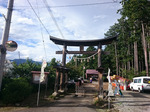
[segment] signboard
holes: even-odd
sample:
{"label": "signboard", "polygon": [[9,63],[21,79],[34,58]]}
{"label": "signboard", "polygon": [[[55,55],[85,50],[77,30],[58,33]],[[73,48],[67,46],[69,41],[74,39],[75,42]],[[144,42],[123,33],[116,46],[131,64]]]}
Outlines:
{"label": "signboard", "polygon": [[[36,84],[39,84],[40,79],[41,71],[31,71],[33,78],[32,82]],[[44,78],[43,82],[40,83],[42,84],[46,84],[46,83],[48,79],[47,74],[48,76],[49,72],[44,72]]]}

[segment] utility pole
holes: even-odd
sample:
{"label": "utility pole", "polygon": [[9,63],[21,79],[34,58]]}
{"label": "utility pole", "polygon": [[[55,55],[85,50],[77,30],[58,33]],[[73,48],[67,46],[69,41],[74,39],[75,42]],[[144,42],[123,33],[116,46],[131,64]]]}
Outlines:
{"label": "utility pole", "polygon": [[20,51],[18,51],[19,60],[19,64],[21,64],[20,55]]}
{"label": "utility pole", "polygon": [[8,40],[10,27],[11,20],[13,7],[14,1],[15,0],[9,0],[8,3],[7,9],[7,13],[5,25],[3,32],[1,44],[0,47],[1,45],[0,49],[1,47],[0,51],[1,50],[0,65],[0,90],[1,92],[2,81],[3,75],[4,71],[3,73],[5,59],[6,57],[6,51],[5,44]]}

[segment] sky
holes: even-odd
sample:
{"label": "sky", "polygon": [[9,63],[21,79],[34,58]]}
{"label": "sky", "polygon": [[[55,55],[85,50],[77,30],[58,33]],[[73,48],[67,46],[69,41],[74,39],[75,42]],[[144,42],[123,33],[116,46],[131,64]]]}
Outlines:
{"label": "sky", "polygon": [[[57,61],[62,61],[62,55],[56,53],[56,51],[62,50],[62,46],[54,44],[49,38],[50,35],[58,38],[70,40],[84,40],[101,39],[105,37],[104,34],[109,30],[110,26],[114,25],[121,16],[119,13],[118,15],[116,10],[121,9],[120,0],[14,0],[14,4],[11,22],[10,32],[9,35],[9,39],[17,42],[18,46],[17,50],[13,52],[7,51],[6,59],[25,59],[29,58],[35,61],[42,61],[42,59],[49,61],[53,58],[56,58]],[[5,23],[5,19],[2,15],[7,15],[7,6],[8,0],[0,0],[0,40],[1,40],[4,27]],[[52,13],[50,15],[43,1],[47,1],[49,8]],[[78,50],[78,47],[68,47],[67,50]],[[70,59],[71,55],[67,55],[67,63]],[[51,15],[52,14],[58,26],[57,27]],[[62,33],[62,35],[60,34],[59,29]],[[30,4],[32,5],[33,9],[31,8]],[[35,15],[34,10],[36,13]],[[39,17],[38,20],[37,16]]]}

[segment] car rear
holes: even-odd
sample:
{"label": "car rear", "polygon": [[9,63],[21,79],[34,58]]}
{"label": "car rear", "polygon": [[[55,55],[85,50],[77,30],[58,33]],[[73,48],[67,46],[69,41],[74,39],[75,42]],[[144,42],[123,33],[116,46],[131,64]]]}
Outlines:
{"label": "car rear", "polygon": [[150,91],[150,78],[143,78],[142,90],[144,91],[147,90],[145,91]]}

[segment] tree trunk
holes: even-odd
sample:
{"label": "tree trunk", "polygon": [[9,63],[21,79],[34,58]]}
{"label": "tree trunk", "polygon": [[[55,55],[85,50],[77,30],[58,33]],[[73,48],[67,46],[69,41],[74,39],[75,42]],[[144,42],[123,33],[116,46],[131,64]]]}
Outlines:
{"label": "tree trunk", "polygon": [[148,49],[149,61],[148,62],[150,67],[150,43],[148,43]]}
{"label": "tree trunk", "polygon": [[115,51],[116,63],[116,75],[118,75],[118,60],[117,53],[116,42],[115,43]]}
{"label": "tree trunk", "polygon": [[[133,70],[134,67],[134,57],[133,57],[131,61],[131,66]],[[132,54],[130,55],[134,56],[134,50],[133,44],[131,44],[131,48],[132,52],[131,51]]]}
{"label": "tree trunk", "polygon": [[142,70],[142,65],[140,61],[139,62],[139,72],[143,71]]}
{"label": "tree trunk", "polygon": [[[127,70],[131,70],[130,64],[130,60],[128,60],[127,65]],[[127,53],[129,57],[130,55],[130,45],[128,43],[128,52]]]}
{"label": "tree trunk", "polygon": [[[147,43],[148,47],[147,45],[148,49],[148,64],[150,68],[150,41],[149,39]],[[146,24],[146,28],[147,32],[146,31],[147,37],[150,36],[149,29],[147,25]]]}
{"label": "tree trunk", "polygon": [[126,78],[127,74],[127,65],[126,63],[124,68],[125,70],[125,74],[124,78]]}
{"label": "tree trunk", "polygon": [[138,54],[137,45],[137,41],[135,41],[134,44],[134,72],[136,76],[138,73]]}
{"label": "tree trunk", "polygon": [[118,74],[120,77],[120,65],[119,63],[118,70]]}
{"label": "tree trunk", "polygon": [[147,53],[147,45],[145,37],[144,26],[143,21],[142,23],[142,40],[144,53],[145,60],[146,74],[148,77],[149,75],[148,70],[148,66]]}

